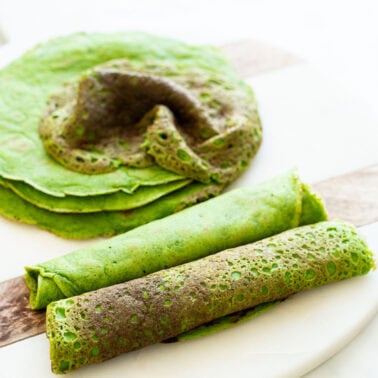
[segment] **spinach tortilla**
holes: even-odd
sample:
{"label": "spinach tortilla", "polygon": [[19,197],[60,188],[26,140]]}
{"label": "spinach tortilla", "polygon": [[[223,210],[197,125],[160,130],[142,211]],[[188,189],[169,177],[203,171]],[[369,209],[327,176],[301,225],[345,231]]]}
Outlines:
{"label": "spinach tortilla", "polygon": [[144,224],[164,217],[174,213],[219,194],[220,190],[219,186],[194,183],[183,188],[173,192],[143,206],[128,210],[109,211],[105,211],[90,213],[62,213],[52,212],[36,206],[17,195],[12,190],[5,187],[0,184],[0,214],[9,219],[37,226],[44,230],[51,232],[59,236],[70,239],[87,239],[102,236],[107,237],[122,233]]}
{"label": "spinach tortilla", "polygon": [[162,217],[218,194],[247,167],[261,144],[261,127],[252,90],[248,85],[239,79],[233,67],[218,49],[207,46],[191,46],[181,42],[140,33],[80,33],[53,39],[37,46],[0,71],[0,86],[7,89],[0,92],[0,213],[8,218],[33,224],[67,238],[86,238],[120,233],[140,224]]}
{"label": "spinach tortilla", "polygon": [[[16,194],[24,200],[37,207],[58,213],[89,213],[107,211],[134,209],[150,203],[191,183],[191,180],[180,180],[153,186],[141,186],[132,193],[127,193],[123,191],[118,191],[114,193],[92,196],[79,197],[67,195],[63,197],[56,197],[45,194],[22,182],[18,181],[6,180],[0,177],[0,186],[11,189]],[[59,218],[59,214],[55,216]]]}
{"label": "spinach tortilla", "polygon": [[340,221],[331,221],[296,228],[257,242],[226,250],[210,256],[124,283],[51,303],[47,309],[47,334],[50,341],[50,354],[53,373],[61,374],[88,364],[101,362],[123,353],[138,349],[178,335],[220,317],[264,303],[280,300],[298,292],[367,273],[374,268],[373,254],[353,226]]}
{"label": "spinach tortilla", "polygon": [[[252,92],[249,86],[241,81],[230,64],[216,48],[190,45],[141,33],[83,34],[79,33],[51,40],[32,49],[0,72],[0,86],[7,89],[0,92],[0,177],[23,182],[44,193],[53,196],[80,196],[99,195],[121,191],[131,193],[141,186],[159,185],[192,176],[204,182],[230,181],[246,166],[257,150],[261,140],[261,129]],[[138,148],[134,155],[133,132],[138,129],[138,122],[143,125],[143,136],[149,122],[153,125],[143,143],[143,150],[148,152],[148,157],[143,156],[144,163],[136,163],[135,155],[146,155],[140,148],[140,134],[135,137]],[[165,155],[160,153],[158,146],[162,142],[167,143],[164,151],[169,153],[169,162],[164,162]],[[149,82],[156,93],[146,103],[140,100],[149,93]],[[95,165],[110,159],[111,171]],[[88,95],[92,84],[98,89],[99,97]],[[82,174],[72,161],[82,164],[84,172],[97,174]],[[59,148],[64,150],[64,158],[59,158]],[[79,87],[83,90],[82,96],[76,96]],[[96,129],[96,122],[100,119],[102,124]],[[66,116],[71,123],[67,126],[64,120]],[[41,123],[42,142],[38,131]],[[129,112],[122,108],[122,100]],[[108,62],[121,59],[120,63]],[[198,79],[190,79],[196,73]],[[63,149],[64,139],[68,147]],[[142,75],[146,80],[137,80]]]}

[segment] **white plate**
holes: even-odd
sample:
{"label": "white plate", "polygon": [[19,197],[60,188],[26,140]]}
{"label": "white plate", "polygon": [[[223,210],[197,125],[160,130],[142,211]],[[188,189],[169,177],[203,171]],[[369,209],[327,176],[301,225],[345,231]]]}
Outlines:
{"label": "white plate", "polygon": [[[76,377],[111,377],[126,374],[133,377],[186,377],[275,376],[299,376],[310,370],[334,354],[358,333],[377,311],[378,297],[378,276],[376,272],[368,275],[296,295],[262,315],[249,322],[214,335],[181,343],[155,345],[114,359],[100,365],[86,367],[71,374]],[[378,158],[375,145],[377,120],[363,106],[315,72],[310,66],[303,64],[259,76],[250,80],[253,85],[259,102],[264,128],[264,143],[254,162],[246,174],[235,183],[234,187],[249,185],[283,171],[293,166],[298,166],[304,178],[309,181],[316,181],[374,163]],[[77,242],[64,240],[30,226],[14,223],[0,218],[1,261],[0,266],[0,281],[22,273],[22,267],[49,259],[94,241]],[[50,378],[48,342],[44,334],[0,349],[0,364],[3,377]],[[0,50],[0,63],[9,61],[18,55],[23,48],[13,45]],[[365,231],[372,249],[378,251],[378,224],[368,227]]]}

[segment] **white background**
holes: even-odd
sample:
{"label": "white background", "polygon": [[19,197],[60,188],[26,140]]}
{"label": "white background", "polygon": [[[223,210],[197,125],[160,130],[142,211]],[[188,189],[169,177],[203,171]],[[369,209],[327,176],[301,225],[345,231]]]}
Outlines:
{"label": "white background", "polygon": [[220,43],[224,41],[250,37],[271,43],[293,52],[309,61],[337,80],[344,86],[357,93],[378,112],[376,100],[378,84],[378,2],[374,0],[230,0],[69,0],[60,1],[40,0],[0,0],[0,26],[10,41],[29,40],[39,41],[47,36],[73,30],[130,29],[144,30],[192,41]]}
{"label": "white background", "polygon": [[[369,110],[377,115],[377,127],[376,140],[378,143],[378,112],[377,99],[378,77],[378,2],[373,0],[347,1],[318,0],[314,1],[297,0],[283,1],[222,0],[210,1],[181,0],[167,1],[149,0],[128,1],[124,0],[90,1],[71,0],[59,1],[0,0],[0,28],[4,39],[10,42],[35,42],[45,39],[49,36],[79,30],[143,30],[195,42],[220,44],[250,37],[281,47],[312,63],[325,75],[331,78],[347,91],[352,92],[364,102]],[[310,374],[311,377],[353,377],[378,376],[375,360],[378,353],[378,318],[353,342],[337,355]]]}

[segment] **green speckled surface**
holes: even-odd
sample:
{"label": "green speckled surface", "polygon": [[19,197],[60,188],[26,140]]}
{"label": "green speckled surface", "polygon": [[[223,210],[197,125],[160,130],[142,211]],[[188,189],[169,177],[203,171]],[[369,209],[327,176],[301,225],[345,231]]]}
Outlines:
{"label": "green speckled surface", "polygon": [[42,119],[39,130],[45,148],[59,163],[71,170],[89,174],[98,174],[117,170],[120,166],[147,167],[157,164],[163,168],[189,178],[206,183],[214,182],[224,184],[231,182],[245,169],[261,144],[261,127],[252,92],[244,83],[226,76],[214,66],[210,71],[188,60],[152,61],[133,62],[133,59],[117,59],[98,66],[82,75],[78,83],[64,88],[63,92],[53,96],[49,101],[48,109]]}
{"label": "green speckled surface", "polygon": [[231,328],[239,324],[246,322],[271,309],[275,306],[282,302],[278,300],[276,301],[263,303],[249,309],[239,311],[223,317],[215,319],[205,324],[183,333],[173,338],[163,341],[168,343],[170,342],[183,341],[200,338],[202,337],[211,335],[223,330]]}
{"label": "green speckled surface", "polygon": [[374,266],[373,257],[366,244],[353,226],[340,221],[318,223],[290,230],[258,242],[223,251],[207,257],[121,284],[52,303],[47,307],[47,333],[50,340],[50,351],[53,373],[64,373],[88,364],[101,362],[125,352],[131,351],[169,338],[220,317],[267,302],[283,299],[295,293],[340,280],[368,273]]}

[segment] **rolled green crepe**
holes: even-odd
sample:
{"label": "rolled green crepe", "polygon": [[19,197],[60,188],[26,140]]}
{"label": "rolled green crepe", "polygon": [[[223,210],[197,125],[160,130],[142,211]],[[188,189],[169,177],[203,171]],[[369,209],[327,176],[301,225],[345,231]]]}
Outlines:
{"label": "rolled green crepe", "polygon": [[88,364],[101,362],[125,352],[129,352],[172,337],[217,318],[264,303],[285,298],[297,292],[366,273],[374,267],[373,255],[354,227],[341,221],[319,223],[290,230],[258,242],[231,249],[182,265],[157,272],[142,278],[52,303],[47,307],[47,334],[50,341],[50,351],[53,373],[64,373]]}
{"label": "rolled green crepe", "polygon": [[226,329],[232,328],[238,325],[246,322],[266,312],[271,309],[275,306],[282,302],[279,300],[275,300],[277,301],[262,303],[254,307],[239,311],[223,317],[215,319],[205,324],[180,334],[175,337],[162,341],[165,343],[169,343],[179,341],[184,341],[192,339],[195,339],[210,335]]}
{"label": "rolled green crepe", "polygon": [[194,260],[225,249],[252,242],[304,224],[313,223],[325,220],[327,216],[321,199],[302,183],[294,171],[253,187],[238,189],[165,218],[145,225],[118,236],[35,266],[26,268],[26,282],[31,291],[30,302],[33,309],[43,308],[52,301],[108,286],[146,275],[152,272]]}

